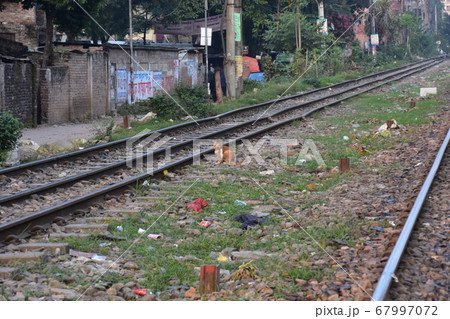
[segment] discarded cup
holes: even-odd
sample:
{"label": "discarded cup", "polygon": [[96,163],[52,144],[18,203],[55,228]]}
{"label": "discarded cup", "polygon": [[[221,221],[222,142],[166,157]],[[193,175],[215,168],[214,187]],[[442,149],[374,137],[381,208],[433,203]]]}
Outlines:
{"label": "discarded cup", "polygon": [[158,234],[150,234],[146,237],[154,239],[158,239],[162,238],[162,236]]}
{"label": "discarded cup", "polygon": [[203,221],[199,223],[200,226],[204,226],[206,228],[210,226],[211,224],[211,223],[207,221]]}
{"label": "discarded cup", "polygon": [[140,234],[144,234],[145,232],[145,230],[141,228],[139,228],[138,233]]}
{"label": "discarded cup", "polygon": [[123,232],[123,230],[124,230],[122,226],[117,226],[116,229],[121,232]]}
{"label": "discarded cup", "polygon": [[245,206],[248,205],[244,202],[240,200],[235,200],[235,204],[239,205],[240,206]]}

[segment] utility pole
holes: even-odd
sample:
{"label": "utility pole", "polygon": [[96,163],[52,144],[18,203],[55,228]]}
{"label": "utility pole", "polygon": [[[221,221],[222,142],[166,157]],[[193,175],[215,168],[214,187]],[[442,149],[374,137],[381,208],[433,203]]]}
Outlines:
{"label": "utility pole", "polygon": [[134,99],[134,81],[133,62],[133,58],[134,54],[133,49],[133,35],[132,14],[132,0],[129,0],[129,34],[130,42],[129,40],[130,52],[130,83],[131,87],[130,91],[131,93],[131,104],[133,103]]}
{"label": "utility pole", "polygon": [[296,8],[297,17],[295,21],[296,27],[295,25],[296,43],[296,47],[297,49],[301,49],[302,48],[301,33],[301,14],[300,7],[297,3]]}
{"label": "utility pole", "polygon": [[324,19],[324,5],[323,1],[320,1],[318,4],[318,9],[319,19]]}
{"label": "utility pole", "polygon": [[210,94],[209,80],[208,76],[209,74],[209,70],[208,51],[208,26],[207,22],[208,8],[208,2],[209,1],[205,0],[204,7],[205,5],[205,65],[205,79],[207,86],[207,93]]}
{"label": "utility pole", "polygon": [[236,90],[235,55],[235,37],[234,22],[235,0],[229,0],[227,4],[226,13],[226,20],[227,24],[226,28],[226,51],[224,59],[224,65],[226,77],[227,85],[227,90],[228,96],[232,99],[236,99]]}
{"label": "utility pole", "polygon": [[235,0],[235,32],[236,36],[235,41],[235,46],[236,68],[236,86],[237,90],[236,95],[238,96],[242,93],[243,89],[243,45],[242,22],[242,0]]}
{"label": "utility pole", "polygon": [[[375,57],[376,53],[376,46],[372,44],[372,35],[376,34],[375,33],[376,28],[375,27],[376,19],[375,21],[375,16],[374,12],[370,13],[369,12],[371,19],[371,47],[372,53]],[[370,6],[372,9],[373,0],[371,0],[370,2]]]}
{"label": "utility pole", "polygon": [[438,32],[438,28],[437,17],[438,17],[437,12],[437,5],[435,5],[435,11],[434,9],[435,13],[435,19],[434,17],[435,26],[435,34],[439,33]]}

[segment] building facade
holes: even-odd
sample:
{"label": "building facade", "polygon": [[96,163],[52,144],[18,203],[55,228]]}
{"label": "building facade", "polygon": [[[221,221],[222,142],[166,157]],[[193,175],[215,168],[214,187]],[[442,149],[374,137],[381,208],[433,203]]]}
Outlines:
{"label": "building facade", "polygon": [[38,48],[39,44],[44,42],[45,34],[45,16],[44,12],[35,9],[23,10],[21,3],[16,3],[4,2],[5,9],[0,12],[0,38],[3,38],[21,43],[30,49],[35,50]]}

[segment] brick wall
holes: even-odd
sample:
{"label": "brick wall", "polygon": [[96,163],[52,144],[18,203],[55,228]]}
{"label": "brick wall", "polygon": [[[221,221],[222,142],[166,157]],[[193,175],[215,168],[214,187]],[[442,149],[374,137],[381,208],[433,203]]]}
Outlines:
{"label": "brick wall", "polygon": [[2,59],[0,56],[0,109],[3,111],[9,111],[16,117],[26,124],[32,124],[36,123],[36,110],[37,106],[36,97],[36,69],[30,61],[23,59]]}
{"label": "brick wall", "polygon": [[55,66],[48,68],[41,73],[41,108],[44,121],[52,124],[101,116],[109,113],[108,86],[108,56],[102,52],[82,52],[76,51],[56,55],[53,59]]}
{"label": "brick wall", "polygon": [[91,88],[90,101],[92,117],[101,116],[110,113],[109,102],[109,83],[108,78],[109,74],[108,69],[108,58],[107,54],[102,51],[96,52],[94,51],[89,54],[91,61],[91,78],[90,83],[92,83]]}
{"label": "brick wall", "polygon": [[88,67],[87,54],[83,53],[70,53],[70,59],[68,65],[70,69],[70,92],[66,91],[70,97],[70,120],[86,118],[90,116],[90,101],[88,93]]}
{"label": "brick wall", "polygon": [[[32,49],[36,49],[38,47],[35,9],[23,10],[21,4],[4,2],[5,7],[4,11],[0,11],[0,34],[6,34],[10,40],[13,40],[22,43]],[[9,38],[10,33],[13,35],[14,39]]]}
{"label": "brick wall", "polygon": [[46,69],[42,69],[40,72],[40,97],[42,121],[52,124],[68,121],[70,120],[70,111],[69,94],[68,94],[70,87],[69,70],[69,66],[53,66]]}

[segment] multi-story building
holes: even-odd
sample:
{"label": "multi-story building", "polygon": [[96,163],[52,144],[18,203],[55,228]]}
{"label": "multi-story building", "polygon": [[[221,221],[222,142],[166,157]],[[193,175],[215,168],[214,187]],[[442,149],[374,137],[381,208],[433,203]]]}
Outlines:
{"label": "multi-story building", "polygon": [[43,12],[35,9],[24,10],[20,3],[3,2],[4,7],[5,6],[4,10],[0,11],[0,38],[4,38],[22,43],[30,49],[37,49],[40,43],[45,42],[45,16]]}

